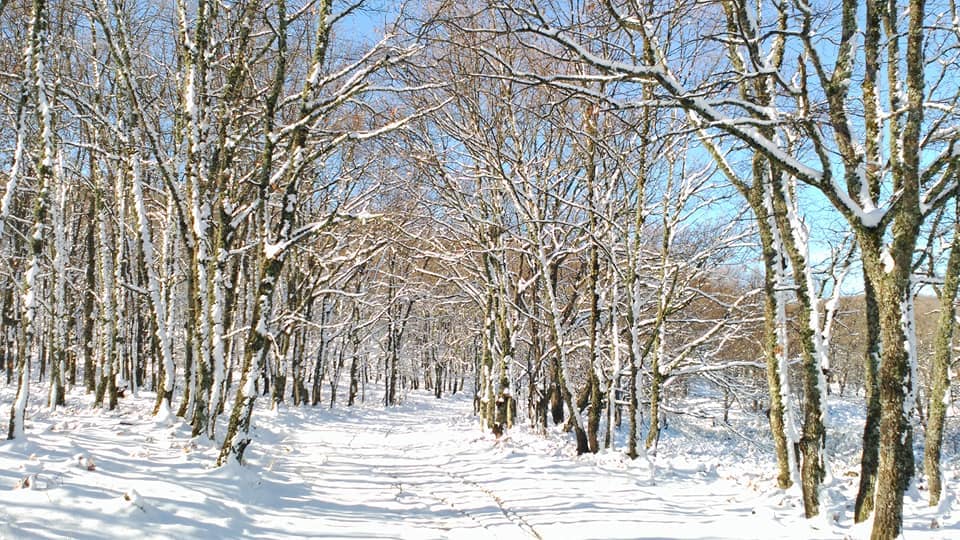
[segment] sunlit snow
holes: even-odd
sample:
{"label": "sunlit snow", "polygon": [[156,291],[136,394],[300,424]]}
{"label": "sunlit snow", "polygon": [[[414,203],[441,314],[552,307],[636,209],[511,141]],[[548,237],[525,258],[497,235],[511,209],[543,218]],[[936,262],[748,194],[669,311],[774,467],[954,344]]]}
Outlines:
{"label": "sunlit snow", "polygon": [[[499,440],[479,430],[468,394],[438,400],[425,393],[410,393],[402,406],[383,409],[370,385],[367,404],[354,408],[282,408],[280,413],[258,411],[247,465],[212,468],[218,447],[203,437],[191,440],[189,424],[168,415],[150,416],[153,394],[125,398],[114,413],[90,408],[90,397],[76,392],[67,397],[72,406],[51,414],[34,399],[28,415],[27,440],[0,442],[0,537],[5,538],[395,538],[685,538],[689,539],[794,538],[867,538],[868,525],[852,526],[852,496],[856,490],[860,409],[855,400],[834,402],[830,437],[834,480],[825,487],[825,510],[820,518],[804,520],[798,488],[782,491],[775,488],[773,459],[763,413],[732,412],[730,426],[720,422],[720,401],[707,395],[687,397],[685,409],[694,415],[669,414],[658,456],[632,461],[619,451],[575,457],[570,435],[555,427],[544,438],[521,425]],[[939,508],[926,508],[924,496],[915,490],[907,493],[905,537],[945,539],[960,536],[950,485],[958,473],[955,458],[945,464],[948,494]]]}

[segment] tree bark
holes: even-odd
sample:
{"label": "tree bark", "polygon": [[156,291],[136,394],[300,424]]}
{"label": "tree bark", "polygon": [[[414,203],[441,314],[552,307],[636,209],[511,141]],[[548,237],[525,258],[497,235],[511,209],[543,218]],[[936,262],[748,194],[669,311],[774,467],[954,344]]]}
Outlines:
{"label": "tree bark", "polygon": [[866,347],[864,355],[864,379],[866,410],[863,437],[859,486],[855,504],[855,522],[859,523],[865,521],[873,511],[879,453],[879,430],[881,409],[878,376],[880,356],[880,333],[879,310],[877,303],[876,291],[869,276],[864,275],[864,288],[866,327]]}
{"label": "tree bark", "polygon": [[946,267],[943,286],[940,292],[940,312],[934,346],[934,355],[931,367],[931,386],[927,412],[926,435],[924,450],[924,468],[928,485],[930,506],[935,506],[939,503],[942,491],[942,475],[940,467],[943,433],[947,406],[949,402],[949,375],[956,318],[956,308],[955,304],[960,283],[960,215],[958,215],[949,258]]}

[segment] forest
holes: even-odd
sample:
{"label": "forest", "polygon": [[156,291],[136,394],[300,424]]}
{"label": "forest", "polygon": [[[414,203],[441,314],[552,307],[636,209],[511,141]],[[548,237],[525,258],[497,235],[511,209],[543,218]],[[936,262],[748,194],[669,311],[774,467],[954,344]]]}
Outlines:
{"label": "forest", "polygon": [[314,0],[4,0],[0,2],[0,366],[8,440],[30,439],[31,413],[86,405],[112,412],[130,395],[150,395],[156,418],[181,418],[194,437],[218,448],[215,465],[242,464],[259,414],[312,407],[399,406],[411,391],[471,396],[475,423],[497,439],[522,425],[542,433],[561,425],[577,455],[617,450],[631,460],[656,455],[667,417],[684,414],[684,399],[708,387],[724,409],[762,415],[772,456],[771,482],[781,489],[799,486],[805,518],[820,516],[828,471],[829,397],[855,399],[863,414],[854,521],[872,521],[872,539],[898,538],[903,527],[905,494],[919,484],[930,507],[952,497],[941,467],[953,433],[960,260],[960,9],[954,0],[516,0],[414,1]]}

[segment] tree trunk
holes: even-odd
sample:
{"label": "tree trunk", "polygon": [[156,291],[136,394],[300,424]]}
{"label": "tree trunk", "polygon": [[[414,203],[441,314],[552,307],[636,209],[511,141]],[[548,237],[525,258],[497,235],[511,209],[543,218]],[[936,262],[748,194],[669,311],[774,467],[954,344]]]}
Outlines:
{"label": "tree trunk", "polygon": [[859,523],[865,521],[873,511],[879,453],[880,396],[878,382],[878,374],[880,355],[880,331],[879,312],[875,289],[869,276],[864,275],[864,289],[866,324],[866,348],[864,356],[864,378],[866,413],[863,435],[860,478],[855,505],[855,522]]}
{"label": "tree trunk", "polygon": [[320,327],[318,348],[315,356],[311,397],[311,406],[315,406],[321,401],[321,397],[323,380],[325,378],[327,349],[326,326],[329,321],[330,309],[328,305],[328,295],[323,295],[320,300]]}
{"label": "tree trunk", "polygon": [[[908,417],[909,403],[906,397],[912,388],[909,353],[904,346],[905,336],[902,325],[901,303],[907,301],[906,295],[910,293],[907,275],[898,280],[892,276],[879,288],[880,323],[883,347],[879,373],[879,398],[881,410],[880,422],[879,457],[876,486],[874,523],[872,539],[893,539],[899,537],[902,521],[903,494],[913,475],[912,429]],[[909,259],[904,258],[904,261],[909,269]]]}
{"label": "tree trunk", "polygon": [[37,191],[34,202],[32,230],[28,240],[30,248],[30,257],[24,280],[23,320],[24,328],[23,340],[29,352],[29,358],[26,350],[17,356],[17,390],[10,412],[8,439],[21,438],[25,435],[25,417],[29,391],[29,363],[39,364],[42,353],[42,347],[37,316],[38,294],[40,286],[40,262],[44,256],[44,232],[48,209],[48,189],[53,175],[52,120],[43,70],[44,58],[46,53],[47,7],[44,0],[33,0],[30,30],[30,39],[27,49],[27,75],[22,84],[29,85],[33,83],[38,106],[42,152],[41,159],[37,165]]}
{"label": "tree trunk", "polygon": [[257,289],[257,299],[255,303],[242,365],[239,386],[222,447],[216,464],[221,467],[230,459],[242,464],[243,455],[250,442],[250,430],[253,408],[257,395],[254,382],[266,359],[268,348],[268,328],[267,323],[273,311],[272,306],[273,293],[283,265],[282,259],[274,257],[266,260]]}
{"label": "tree trunk", "polygon": [[943,286],[940,292],[940,312],[934,346],[934,355],[931,367],[931,386],[927,414],[924,465],[928,485],[930,506],[936,506],[940,500],[942,489],[942,477],[940,466],[942,443],[947,404],[949,403],[949,372],[951,361],[953,340],[956,321],[956,308],[955,303],[960,282],[960,215],[958,215],[950,254],[946,267]]}
{"label": "tree trunk", "polygon": [[554,425],[560,425],[565,421],[564,412],[563,393],[560,378],[559,358],[554,354],[548,360],[549,370],[549,407],[552,421]]}
{"label": "tree trunk", "polygon": [[630,358],[628,385],[628,397],[629,403],[628,410],[629,426],[628,424],[627,451],[627,455],[632,459],[636,459],[639,455],[638,451],[639,411],[639,404],[637,388],[639,368],[634,350],[634,340],[632,336],[632,332],[628,332],[627,337],[628,345],[631,351]]}
{"label": "tree trunk", "polygon": [[650,450],[652,455],[656,455],[660,434],[660,411],[661,391],[664,377],[660,370],[660,356],[659,352],[654,354],[651,363],[650,410],[650,424],[646,440],[646,448]]}
{"label": "tree trunk", "polygon": [[[52,409],[65,404],[67,340],[65,286],[66,288],[66,269],[68,253],[65,237],[64,215],[66,210],[67,186],[61,183],[57,188],[58,192],[57,201],[53,206],[54,240],[54,305],[50,336],[51,373],[50,382],[49,405]],[[57,176],[62,177],[61,162],[57,168]]]}
{"label": "tree trunk", "polygon": [[355,349],[354,353],[351,359],[350,370],[350,380],[347,406],[354,406],[356,401],[359,383],[358,378],[359,356]]}
{"label": "tree trunk", "polygon": [[792,207],[793,190],[780,171],[773,169],[770,174],[772,181],[769,193],[785,253],[791,264],[796,297],[798,305],[797,318],[802,371],[803,405],[803,425],[800,443],[801,463],[801,477],[805,514],[809,518],[819,514],[819,490],[825,474],[824,456],[825,435],[821,389],[822,373],[818,343],[819,321],[813,302],[819,301],[811,296],[816,292],[811,287],[810,270],[807,259],[806,233],[801,229],[804,225],[795,221],[797,211]]}
{"label": "tree trunk", "polygon": [[770,397],[769,420],[778,468],[777,481],[781,490],[791,487],[793,475],[790,444],[786,434],[786,408],[788,404],[784,403],[780,377],[787,375],[780,372],[781,356],[786,356],[785,344],[780,343],[778,337],[778,297],[777,286],[778,266],[782,268],[781,255],[775,248],[774,239],[774,228],[762,199],[763,186],[756,183],[750,194],[750,203],[755,215],[759,230],[764,264],[764,331],[763,338],[768,392]]}

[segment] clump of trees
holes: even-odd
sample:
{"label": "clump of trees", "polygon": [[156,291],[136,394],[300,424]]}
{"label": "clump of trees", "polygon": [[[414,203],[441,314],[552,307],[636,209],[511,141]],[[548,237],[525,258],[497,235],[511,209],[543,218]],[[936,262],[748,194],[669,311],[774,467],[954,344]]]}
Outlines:
{"label": "clump of trees", "polygon": [[368,2],[172,0],[153,4],[35,0],[0,4],[0,46],[4,51],[2,147],[0,353],[8,384],[15,386],[7,437],[24,437],[30,389],[44,384],[50,408],[64,405],[69,387],[84,387],[99,407],[114,408],[123,389],[156,391],[156,414],[181,416],[222,447],[219,463],[243,460],[256,399],[267,397],[274,406],[354,404],[375,387],[386,407],[399,403],[407,389],[426,388],[438,396],[470,389],[483,427],[501,433],[522,420],[545,430],[551,423],[567,425],[581,454],[612,446],[622,425],[631,458],[656,451],[666,396],[692,378],[713,381],[729,395],[762,382],[781,487],[801,484],[806,516],[818,515],[825,471],[827,383],[863,392],[866,411],[856,520],[874,517],[874,538],[894,538],[901,531],[903,494],[914,477],[916,419],[924,429],[923,469],[933,505],[943,496],[939,464],[956,344],[959,140],[955,50],[959,37],[953,5],[845,0],[822,14],[803,3],[601,1],[574,6],[545,1],[414,3],[401,10]]}

